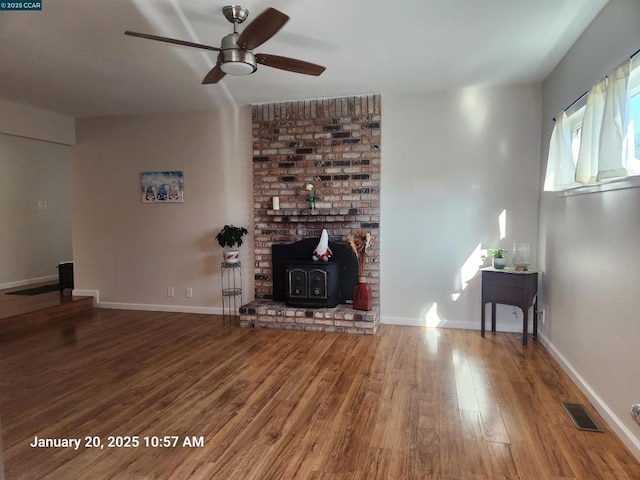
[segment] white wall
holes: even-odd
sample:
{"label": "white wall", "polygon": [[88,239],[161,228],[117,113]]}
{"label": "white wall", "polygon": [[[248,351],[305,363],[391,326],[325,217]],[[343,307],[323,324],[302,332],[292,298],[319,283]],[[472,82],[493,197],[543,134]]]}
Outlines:
{"label": "white wall", "polygon": [[[252,166],[251,107],[203,112],[81,119],[77,121],[77,144],[72,155],[73,236],[76,291],[98,291],[102,306],[217,313],[221,305],[220,266],[222,250],[213,237],[225,223],[252,227]],[[140,190],[140,172],[164,170],[184,171],[184,204],[142,204]],[[253,272],[252,230],[241,248],[245,301],[252,299]],[[175,287],[175,298],[167,297],[167,286]],[[193,298],[185,298],[186,287],[193,288]]]}
{"label": "white wall", "polygon": [[[453,92],[419,96],[383,97],[382,146],[381,245],[381,313],[383,322],[419,325],[429,324],[480,329],[480,276],[477,270],[482,264],[479,250],[497,246],[511,251],[515,240],[528,240],[534,253],[537,247],[537,232],[540,124],[541,120],[541,85],[527,85],[499,88],[476,88]],[[522,330],[522,315],[519,308],[515,319],[512,307],[498,306],[498,330]],[[498,217],[506,209],[506,237],[501,240]]]}
{"label": "white wall", "polygon": [[46,111],[4,100],[0,100],[0,132],[6,134],[28,138],[37,139],[49,142],[71,145],[75,144],[75,123],[73,118],[63,115]]}
{"label": "white wall", "polygon": [[[56,278],[58,262],[72,260],[70,201],[70,150],[75,138],[74,122],[72,118],[5,101],[0,100],[0,223],[3,232],[0,236],[0,289]],[[41,202],[46,202],[46,210],[38,208]]]}
{"label": "white wall", "polygon": [[[640,309],[640,217],[638,213],[640,202],[640,188],[565,197],[549,192],[542,193],[540,207],[540,261],[544,274],[544,306],[547,318],[541,330],[550,348],[588,394],[591,400],[638,458],[640,458],[640,427],[633,422],[629,414],[631,405],[640,401],[640,347],[638,335],[638,313]],[[543,179],[554,116],[640,47],[640,2],[633,0],[614,0],[607,5],[544,83],[541,186]]]}

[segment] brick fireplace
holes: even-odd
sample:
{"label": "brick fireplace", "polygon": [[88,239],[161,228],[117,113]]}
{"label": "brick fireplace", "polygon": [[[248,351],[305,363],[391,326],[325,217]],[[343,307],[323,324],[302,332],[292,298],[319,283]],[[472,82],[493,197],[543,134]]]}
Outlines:
{"label": "brick fireplace", "polygon": [[[252,107],[253,133],[253,179],[255,262],[255,301],[241,308],[240,323],[244,326],[365,334],[375,333],[379,320],[379,294],[381,126],[381,103],[379,95],[362,96],[256,105]],[[287,307],[281,302],[273,301],[272,245],[293,243],[306,238],[319,238],[323,228],[327,229],[331,242],[345,242],[347,235],[358,229],[370,230],[374,240],[367,257],[366,278],[373,291],[373,309],[368,312],[352,310],[348,304],[326,309],[310,309]],[[305,186],[313,183],[317,197],[315,209],[310,209],[305,198],[308,193]],[[279,197],[280,209],[273,210],[272,197]]]}

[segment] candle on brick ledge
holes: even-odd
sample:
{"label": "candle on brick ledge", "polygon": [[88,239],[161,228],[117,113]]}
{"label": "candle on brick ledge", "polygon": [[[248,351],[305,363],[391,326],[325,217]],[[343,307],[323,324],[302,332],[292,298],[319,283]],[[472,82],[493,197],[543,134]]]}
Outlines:
{"label": "candle on brick ledge", "polygon": [[273,210],[279,210],[280,208],[280,202],[279,197],[275,196],[272,199],[272,204]]}

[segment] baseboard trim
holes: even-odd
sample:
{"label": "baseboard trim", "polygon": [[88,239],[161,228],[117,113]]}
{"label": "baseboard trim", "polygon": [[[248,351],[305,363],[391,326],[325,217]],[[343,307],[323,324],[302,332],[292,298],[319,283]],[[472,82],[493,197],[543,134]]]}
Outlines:
{"label": "baseboard trim", "polygon": [[614,432],[622,441],[636,458],[640,462],[640,439],[636,437],[580,374],[564,356],[546,336],[540,333],[539,340],[576,384],[589,400],[597,411],[599,412]]}
{"label": "baseboard trim", "polygon": [[[415,326],[422,327],[427,326],[424,319],[400,317],[381,316],[381,323],[385,324],[407,326]],[[441,320],[443,321],[432,327],[457,329],[480,330],[480,321],[473,322],[467,321]],[[515,333],[522,333],[522,322],[507,323],[498,321],[497,328],[498,332]],[[490,322],[487,318],[487,326],[490,330]],[[529,328],[530,333],[532,333],[532,325]]]}
{"label": "baseboard trim", "polygon": [[52,276],[47,276],[17,281],[0,284],[0,290],[6,289],[23,286],[31,284],[52,281],[58,281],[59,278],[58,275],[50,275]]}
{"label": "baseboard trim", "polygon": [[73,289],[72,292],[72,296],[78,296],[93,297],[93,304],[94,308],[96,307],[99,302],[99,291],[97,290],[79,289]]}
{"label": "baseboard trim", "polygon": [[221,315],[223,314],[223,309],[220,307],[199,307],[179,305],[166,305],[144,304],[131,303],[109,302],[102,302],[98,301],[96,304],[96,308],[131,310],[168,312]]}
{"label": "baseboard trim", "polygon": [[90,296],[94,298],[94,307],[98,308],[128,310],[169,312],[223,315],[223,309],[220,307],[199,307],[179,305],[166,305],[146,304],[115,302],[108,302],[100,301],[99,290],[79,289],[74,289],[72,293],[75,296]]}

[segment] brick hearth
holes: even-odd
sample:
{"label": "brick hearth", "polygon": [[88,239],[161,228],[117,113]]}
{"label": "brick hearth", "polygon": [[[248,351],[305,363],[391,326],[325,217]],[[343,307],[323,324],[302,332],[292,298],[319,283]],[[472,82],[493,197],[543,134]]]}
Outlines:
{"label": "brick hearth", "polygon": [[368,312],[355,310],[344,304],[334,308],[314,309],[288,307],[282,302],[275,302],[268,300],[256,300],[240,308],[240,327],[267,328],[333,333],[364,334],[375,334],[379,324],[379,312],[373,310]]}
{"label": "brick hearth", "polygon": [[[253,131],[253,179],[255,263],[255,296],[257,303],[244,306],[240,324],[275,328],[294,328],[302,330],[354,333],[375,333],[379,316],[380,186],[381,152],[381,103],[379,95],[256,105],[252,107]],[[345,306],[323,310],[292,309],[272,300],[272,269],[271,246],[275,243],[286,244],[310,237],[319,238],[323,228],[327,229],[331,242],[345,242],[347,235],[358,229],[369,230],[374,239],[367,258],[366,277],[373,294],[373,311],[360,313]],[[313,184],[317,195],[316,209],[310,210],[305,199],[307,183]],[[276,195],[280,200],[280,210],[273,210],[272,199]],[[370,326],[356,326],[356,322],[369,322]],[[252,310],[271,313],[247,313]]]}

